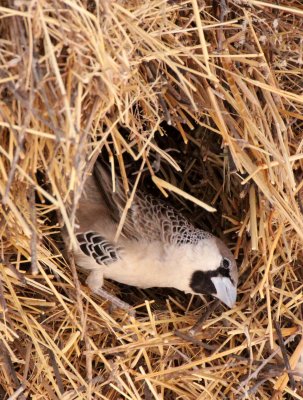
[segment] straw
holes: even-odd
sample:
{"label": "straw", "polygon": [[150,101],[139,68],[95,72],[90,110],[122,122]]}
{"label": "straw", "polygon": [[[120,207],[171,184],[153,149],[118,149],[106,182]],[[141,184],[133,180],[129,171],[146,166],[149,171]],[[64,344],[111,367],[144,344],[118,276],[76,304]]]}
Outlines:
{"label": "straw", "polygon": [[[238,399],[302,398],[302,367],[303,241],[303,210],[302,69],[303,5],[297,0],[275,2],[254,0],[186,1],[149,0],[141,1],[45,0],[36,2],[5,0],[0,7],[0,341],[3,368],[0,373],[0,398],[79,399]],[[117,178],[121,180],[127,199],[117,233],[123,232],[123,224],[137,190],[151,193],[179,210],[197,226],[222,238],[237,258],[240,276],[236,306],[230,310],[206,295],[202,299],[170,289],[157,288],[142,290],[107,281],[104,288],[136,310],[136,318],[119,309],[111,309],[110,304],[90,291],[85,283],[86,278],[75,264],[67,242],[75,245],[76,210],[86,179],[98,156],[110,166],[114,191]]]}

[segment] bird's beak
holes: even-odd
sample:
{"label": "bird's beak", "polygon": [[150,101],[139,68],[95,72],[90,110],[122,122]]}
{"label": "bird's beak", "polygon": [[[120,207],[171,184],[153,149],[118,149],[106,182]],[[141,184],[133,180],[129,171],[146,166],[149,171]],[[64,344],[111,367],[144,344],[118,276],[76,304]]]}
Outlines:
{"label": "bird's beak", "polygon": [[213,295],[218,298],[220,300],[230,308],[232,308],[236,302],[237,290],[236,286],[234,286],[230,279],[226,277],[212,277],[211,279],[216,289],[216,294]]}

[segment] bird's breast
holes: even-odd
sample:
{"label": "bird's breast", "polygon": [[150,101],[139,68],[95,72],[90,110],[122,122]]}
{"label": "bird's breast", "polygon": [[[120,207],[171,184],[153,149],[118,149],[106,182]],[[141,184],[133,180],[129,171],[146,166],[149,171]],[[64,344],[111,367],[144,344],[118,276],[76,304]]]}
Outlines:
{"label": "bird's breast", "polygon": [[173,287],[186,292],[193,292],[190,285],[193,274],[197,271],[208,271],[215,270],[218,266],[222,257],[216,249],[212,240],[205,240],[198,245],[188,244],[176,245],[157,241],[131,240],[124,238],[120,238],[119,242],[112,246],[117,246],[118,258],[107,264],[99,264],[91,257],[86,256],[80,250],[77,259],[77,264],[88,270],[99,270],[104,278],[108,278],[126,284],[142,288],[157,287]]}
{"label": "bird's breast", "polygon": [[141,242],[134,241],[122,244],[121,258],[117,261],[107,266],[104,271],[104,277],[115,280],[122,283],[142,288],[157,287],[174,287],[186,291],[189,289],[189,283],[190,277],[187,273],[188,254],[187,256],[188,249],[166,244],[162,242]]}

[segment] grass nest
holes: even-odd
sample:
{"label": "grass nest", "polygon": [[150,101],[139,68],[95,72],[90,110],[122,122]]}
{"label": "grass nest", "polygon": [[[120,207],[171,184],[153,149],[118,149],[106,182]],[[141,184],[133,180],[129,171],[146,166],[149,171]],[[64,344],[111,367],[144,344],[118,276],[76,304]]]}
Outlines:
{"label": "grass nest", "polygon": [[[37,1],[3,0],[0,7],[0,251],[1,265],[0,294],[0,344],[1,350],[0,395],[1,399],[263,399],[303,399],[303,350],[302,324],[303,162],[302,116],[303,4],[297,0],[270,2],[255,0],[150,0],[146,1],[48,0]],[[126,190],[136,177],[140,186],[161,197],[169,195],[168,201],[189,216],[198,225],[224,238],[238,260],[240,279],[237,305],[230,310],[208,298],[202,301],[174,290],[152,289],[144,291],[110,282],[106,282],[107,289],[134,306],[137,313],[135,318],[118,309],[112,310],[105,301],[91,294],[71,257],[63,257],[60,231],[64,225],[74,241],[75,213],[85,177],[100,154],[121,177]],[[201,201],[216,209],[214,214],[200,207]]]}

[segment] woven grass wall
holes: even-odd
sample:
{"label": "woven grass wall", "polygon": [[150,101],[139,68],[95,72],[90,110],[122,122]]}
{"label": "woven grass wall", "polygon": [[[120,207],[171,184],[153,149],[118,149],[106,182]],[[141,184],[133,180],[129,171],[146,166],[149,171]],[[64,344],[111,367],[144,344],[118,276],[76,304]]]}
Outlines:
{"label": "woven grass wall", "polygon": [[[23,399],[303,399],[302,281],[303,215],[303,146],[302,123],[303,6],[301,1],[266,2],[257,0],[126,1],[90,0],[3,0],[0,5],[0,278],[1,338],[0,399]],[[201,226],[224,238],[238,260],[240,278],[237,304],[231,311],[207,298],[204,302],[173,290],[138,290],[107,281],[106,288],[136,308],[135,318],[92,295],[69,254],[62,255],[63,244],[60,232],[64,226],[74,242],[75,215],[84,180],[100,152],[113,171],[119,169],[126,189],[136,172],[140,183],[152,176],[149,186],[159,197],[170,194],[168,200]],[[173,193],[176,187],[193,196],[193,202]],[[213,214],[199,207],[199,200],[217,209]],[[202,320],[192,329],[202,314]]]}

